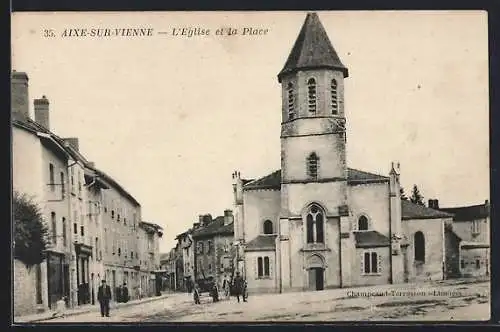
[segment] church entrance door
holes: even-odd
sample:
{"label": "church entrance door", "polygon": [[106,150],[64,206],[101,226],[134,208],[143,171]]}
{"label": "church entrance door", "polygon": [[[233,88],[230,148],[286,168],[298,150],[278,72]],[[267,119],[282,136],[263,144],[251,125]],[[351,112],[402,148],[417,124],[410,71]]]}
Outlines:
{"label": "church entrance door", "polygon": [[324,288],[324,269],[319,267],[314,267],[316,268],[310,268],[309,271],[309,289],[312,290],[323,290]]}

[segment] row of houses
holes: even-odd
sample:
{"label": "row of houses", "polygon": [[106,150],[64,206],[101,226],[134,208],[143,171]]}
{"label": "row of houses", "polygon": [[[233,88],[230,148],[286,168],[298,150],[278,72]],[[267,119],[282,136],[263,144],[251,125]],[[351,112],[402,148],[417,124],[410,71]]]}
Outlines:
{"label": "row of houses", "polygon": [[225,210],[224,215],[213,218],[210,214],[200,215],[198,222],[194,223],[192,227],[186,231],[176,236],[176,246],[168,253],[161,255],[161,266],[163,271],[165,271],[164,287],[176,291],[189,291],[194,283],[203,280],[214,280],[221,286],[224,278],[234,278],[236,263],[238,256],[233,245],[234,237],[234,223],[232,210]]}
{"label": "row of houses", "polygon": [[14,312],[16,316],[53,309],[58,301],[64,298],[68,307],[73,307],[90,304],[97,305],[97,288],[105,278],[114,292],[119,285],[126,283],[132,299],[155,295],[155,273],[160,267],[159,240],[163,235],[163,229],[158,225],[141,219],[141,204],[117,181],[87,160],[80,150],[78,137],[62,138],[54,133],[50,125],[49,101],[45,96],[34,100],[34,120],[30,115],[30,104],[27,73],[14,71],[11,78],[12,114],[12,176],[14,192],[30,196],[39,207],[47,225],[50,236],[44,262],[28,269],[20,260],[14,259]]}

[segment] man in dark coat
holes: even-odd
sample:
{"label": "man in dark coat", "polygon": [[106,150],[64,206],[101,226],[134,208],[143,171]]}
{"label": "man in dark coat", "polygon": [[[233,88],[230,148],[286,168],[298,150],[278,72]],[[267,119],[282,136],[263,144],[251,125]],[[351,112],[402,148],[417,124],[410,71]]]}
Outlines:
{"label": "man in dark coat", "polygon": [[102,284],[98,289],[98,301],[100,302],[101,316],[104,317],[104,316],[109,317],[109,303],[111,299],[111,290],[109,286],[107,285],[105,280],[102,280]]}
{"label": "man in dark coat", "polygon": [[129,292],[127,286],[127,285],[124,281],[122,289],[122,302],[126,302],[125,303],[129,301]]}
{"label": "man in dark coat", "polygon": [[244,281],[239,272],[236,272],[236,275],[234,279],[233,286],[234,284],[235,294],[237,298],[239,304],[240,301],[240,297],[243,293],[244,285]]}

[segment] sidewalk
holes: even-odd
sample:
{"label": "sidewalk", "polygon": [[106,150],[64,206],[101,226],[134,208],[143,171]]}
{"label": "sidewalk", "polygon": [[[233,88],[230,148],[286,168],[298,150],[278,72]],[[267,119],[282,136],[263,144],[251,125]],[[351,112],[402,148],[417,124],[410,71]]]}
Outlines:
{"label": "sidewalk", "polygon": [[[42,313],[22,316],[14,317],[13,324],[26,323],[32,323],[50,320],[55,318],[59,318],[62,316],[60,315],[55,316],[55,311],[51,310]],[[114,302],[112,305],[114,309],[117,309],[134,305],[136,305],[164,299],[172,295],[174,293],[164,293],[160,296],[156,296],[135,300],[130,301],[126,303],[118,303]],[[65,317],[83,314],[91,312],[100,312],[100,307],[98,303],[94,305],[86,305],[80,306],[76,308],[68,309],[63,313]]]}

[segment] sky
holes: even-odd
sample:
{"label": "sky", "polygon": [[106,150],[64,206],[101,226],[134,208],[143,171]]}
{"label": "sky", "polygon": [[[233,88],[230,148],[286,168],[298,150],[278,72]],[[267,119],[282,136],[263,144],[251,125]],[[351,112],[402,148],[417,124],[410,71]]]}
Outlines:
{"label": "sky", "polygon": [[[143,220],[159,224],[166,229],[159,250],[167,253],[175,244],[175,236],[191,227],[200,214],[222,215],[224,209],[232,208],[231,172],[238,170],[244,178],[258,178],[280,168],[281,89],[276,76],[283,66],[305,18],[306,12],[152,12],[62,13],[14,13],[12,17],[12,68],[28,73],[30,100],[46,95],[50,102],[50,129],[62,137],[79,137],[81,152],[100,169],[114,178],[141,203]],[[400,161],[402,184],[408,194],[415,183],[426,199],[437,198],[443,207],[482,203],[489,198],[489,118],[487,13],[479,11],[404,12],[345,11],[318,13],[334,47],[350,74],[344,83],[347,124],[347,159],[349,167],[387,175],[392,161]],[[71,28],[140,28],[153,28],[152,37],[62,37],[63,30]],[[267,29],[266,35],[214,35],[220,27]],[[172,28],[210,29],[209,36],[172,36]],[[51,29],[56,37],[43,37],[46,29]]]}

